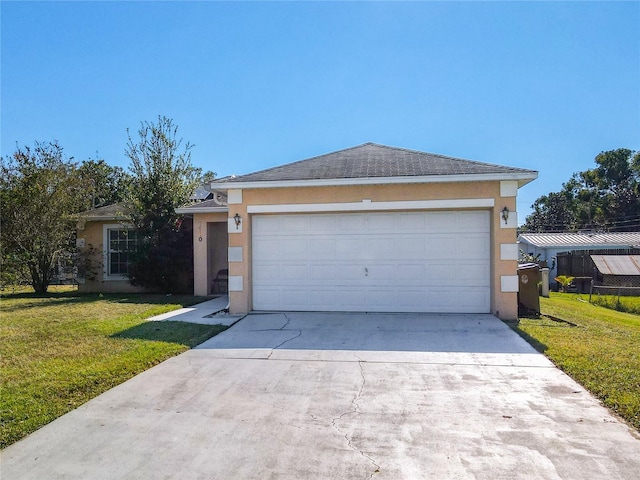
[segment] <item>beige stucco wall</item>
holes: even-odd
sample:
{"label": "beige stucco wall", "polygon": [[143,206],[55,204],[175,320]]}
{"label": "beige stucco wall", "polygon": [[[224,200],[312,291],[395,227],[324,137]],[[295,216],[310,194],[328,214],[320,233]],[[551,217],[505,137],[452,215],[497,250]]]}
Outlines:
{"label": "beige stucco wall", "polygon": [[375,202],[430,200],[481,199],[494,199],[495,205],[491,210],[491,252],[492,274],[491,312],[504,319],[517,319],[517,292],[502,292],[503,276],[515,277],[517,270],[517,260],[501,260],[501,244],[516,244],[515,213],[508,229],[503,227],[504,223],[501,217],[501,211],[505,206],[513,213],[516,209],[516,196],[500,197],[500,181],[472,182],[423,184],[368,185],[356,186],[247,189],[242,190],[242,203],[233,204],[230,197],[228,217],[232,219],[237,212],[242,219],[242,228],[237,231],[233,228],[229,228],[229,247],[243,247],[243,261],[229,263],[229,274],[233,277],[240,277],[242,284],[242,291],[230,291],[230,312],[235,313],[243,313],[252,310],[251,271],[251,215],[247,213],[247,205],[301,204],[308,203],[337,203],[360,202],[367,200]]}
{"label": "beige stucco wall", "polygon": [[132,286],[127,280],[106,280],[104,277],[104,260],[105,262],[103,239],[104,225],[111,225],[122,224],[117,220],[111,220],[109,221],[90,221],[85,223],[83,228],[77,230],[77,239],[84,239],[85,247],[79,247],[79,251],[88,254],[93,249],[93,254],[90,255],[96,277],[92,279],[87,278],[84,283],[79,283],[78,290],[82,292],[118,293],[139,292],[146,291],[139,287]]}

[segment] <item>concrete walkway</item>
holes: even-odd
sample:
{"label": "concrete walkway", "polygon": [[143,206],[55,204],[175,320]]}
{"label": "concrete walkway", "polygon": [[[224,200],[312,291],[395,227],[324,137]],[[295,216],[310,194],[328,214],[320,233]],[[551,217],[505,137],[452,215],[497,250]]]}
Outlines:
{"label": "concrete walkway", "polygon": [[495,317],[488,315],[451,315],[282,313],[249,315],[221,334],[190,351],[173,358],[102,395],[3,451],[0,470],[3,479],[342,479],[637,479],[640,471],[640,441],[632,431]]}
{"label": "concrete walkway", "polygon": [[226,326],[230,326],[245,315],[232,315],[226,312],[229,303],[227,295],[222,295],[207,301],[187,307],[169,312],[149,318],[148,321],[163,321],[167,320],[201,324],[216,325],[221,324]]}

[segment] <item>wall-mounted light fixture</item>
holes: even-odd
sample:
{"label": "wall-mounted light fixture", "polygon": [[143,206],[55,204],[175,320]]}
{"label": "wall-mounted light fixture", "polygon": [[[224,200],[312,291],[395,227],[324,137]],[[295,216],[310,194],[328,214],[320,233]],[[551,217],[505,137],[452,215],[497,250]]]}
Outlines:
{"label": "wall-mounted light fixture", "polygon": [[238,230],[241,223],[241,218],[239,214],[237,212],[234,217],[233,216],[235,222],[236,228]]}
{"label": "wall-mounted light fixture", "polygon": [[508,223],[509,215],[510,212],[508,208],[506,206],[502,209],[501,214],[502,212],[502,218],[506,224]]}

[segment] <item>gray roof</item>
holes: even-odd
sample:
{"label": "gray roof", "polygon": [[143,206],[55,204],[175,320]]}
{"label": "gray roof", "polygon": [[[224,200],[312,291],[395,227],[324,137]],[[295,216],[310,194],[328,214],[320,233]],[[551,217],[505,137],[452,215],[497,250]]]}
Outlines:
{"label": "gray roof", "polygon": [[190,197],[190,200],[193,200],[202,201],[212,197],[213,194],[209,188],[206,187],[210,184],[206,184],[208,185],[201,185],[196,188],[194,192]]}
{"label": "gray roof", "polygon": [[124,220],[129,219],[128,211],[123,203],[116,203],[108,206],[100,207],[80,213],[79,217],[89,220],[93,220],[97,221],[104,220]]}
{"label": "gray roof", "polygon": [[203,201],[184,206],[175,210],[179,213],[183,213],[181,211],[186,209],[193,210],[203,210],[213,208],[218,208],[220,209],[227,208],[226,205],[222,205],[214,199],[212,199]]}
{"label": "gray roof", "polygon": [[539,247],[607,247],[607,246],[628,248],[640,245],[640,232],[622,232],[618,233],[524,233],[519,235],[518,240]]}
{"label": "gray roof", "polygon": [[596,267],[600,272],[601,274],[610,275],[640,275],[640,255],[590,255]]}
{"label": "gray roof", "polygon": [[479,162],[401,148],[385,146],[373,143],[367,143],[358,146],[240,176],[224,179],[224,183],[284,181],[297,180],[324,180],[352,178],[401,177],[447,175],[498,174],[520,173],[531,174],[533,179],[537,175],[537,171]]}

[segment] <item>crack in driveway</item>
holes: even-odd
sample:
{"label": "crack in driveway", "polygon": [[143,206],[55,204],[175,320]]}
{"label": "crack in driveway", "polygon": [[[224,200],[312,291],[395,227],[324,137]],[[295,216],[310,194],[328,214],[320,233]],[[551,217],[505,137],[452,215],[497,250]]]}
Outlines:
{"label": "crack in driveway", "polygon": [[362,381],[358,390],[351,402],[352,409],[332,419],[331,424],[334,429],[339,433],[344,436],[345,439],[349,448],[358,453],[372,463],[375,468],[368,478],[371,479],[376,474],[380,472],[380,465],[368,454],[365,451],[358,448],[354,445],[352,438],[350,438],[347,432],[341,431],[336,422],[349,415],[360,415],[360,409],[359,400],[362,394],[366,384],[366,379],[364,371],[364,361],[354,353],[354,355],[358,360]]}
{"label": "crack in driveway", "polygon": [[[279,344],[272,348],[269,354],[265,359],[269,360],[273,354],[275,350],[281,347],[287,343],[301,336],[302,332],[302,330],[294,330],[292,331],[297,331],[297,334],[292,337],[285,340]],[[283,313],[283,315],[286,319],[287,320],[283,326],[278,329],[278,330],[282,331],[283,330],[288,326],[291,321],[291,320],[287,315]]]}

